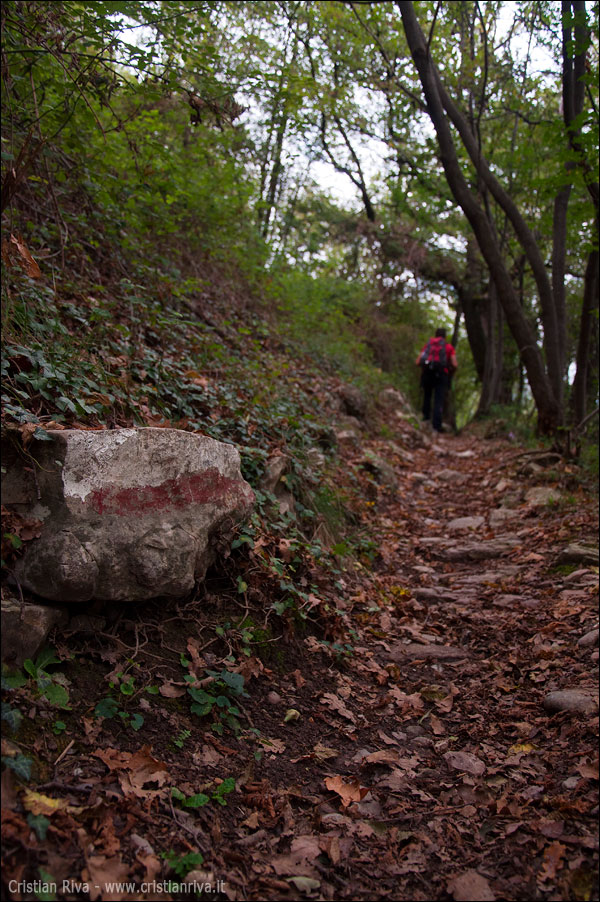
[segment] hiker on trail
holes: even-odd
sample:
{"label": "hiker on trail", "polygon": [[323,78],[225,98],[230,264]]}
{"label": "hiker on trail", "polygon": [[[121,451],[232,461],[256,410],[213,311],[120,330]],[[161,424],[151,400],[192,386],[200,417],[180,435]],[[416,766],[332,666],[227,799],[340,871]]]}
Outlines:
{"label": "hiker on trail", "polygon": [[[452,377],[457,368],[457,362],[455,349],[446,339],[446,329],[438,328],[435,334],[423,347],[416,360],[416,365],[421,367],[421,385],[424,391],[423,408],[423,421],[432,420],[433,427],[436,432],[443,432],[442,419],[445,395],[450,387]],[[433,415],[431,404],[433,394]]]}

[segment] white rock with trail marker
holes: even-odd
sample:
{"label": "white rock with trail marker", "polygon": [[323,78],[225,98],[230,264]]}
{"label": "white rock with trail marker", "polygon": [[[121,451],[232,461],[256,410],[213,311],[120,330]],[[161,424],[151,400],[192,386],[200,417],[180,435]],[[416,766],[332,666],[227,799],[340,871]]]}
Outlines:
{"label": "white rock with trail marker", "polygon": [[175,429],[145,428],[94,431],[68,430],[47,432],[52,441],[35,443],[35,474],[14,452],[6,458],[7,469],[2,486],[2,501],[8,508],[29,516],[33,508],[42,522],[41,537],[26,544],[23,556],[18,560],[14,571],[21,585],[42,598],[58,602],[131,601],[165,596],[182,597],[202,580],[215,554],[215,546],[232,535],[234,527],[251,513],[255,495],[240,474],[240,456],[234,447],[205,436]]}

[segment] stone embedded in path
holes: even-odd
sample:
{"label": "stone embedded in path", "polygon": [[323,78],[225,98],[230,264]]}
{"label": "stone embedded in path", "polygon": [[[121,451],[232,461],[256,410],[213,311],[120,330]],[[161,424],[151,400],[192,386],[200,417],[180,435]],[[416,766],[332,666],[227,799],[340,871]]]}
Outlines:
{"label": "stone embedded in path", "polygon": [[561,497],[560,491],[547,486],[538,486],[528,490],[525,495],[525,501],[528,506],[533,507],[545,506],[553,502],[558,502]]}
{"label": "stone embedded in path", "polygon": [[559,554],[556,563],[560,565],[569,563],[586,564],[596,566],[599,564],[599,552],[598,547],[581,543],[572,543]]}
{"label": "stone embedded in path", "polygon": [[577,713],[591,714],[598,711],[598,695],[594,696],[590,691],[580,690],[562,690],[549,693],[544,699],[543,704],[544,709],[550,713],[555,713],[566,711]]}
{"label": "stone embedded in path", "polygon": [[538,607],[539,601],[528,596],[511,594],[502,594],[492,598],[492,603],[497,606],[504,607],[520,606],[528,608]]}
{"label": "stone embedded in path", "polygon": [[478,516],[472,517],[464,517],[451,520],[447,525],[447,530],[452,531],[473,530],[478,529],[483,525],[485,521],[484,517]]}
{"label": "stone embedded in path", "polygon": [[392,647],[389,654],[391,660],[397,662],[402,660],[408,657],[413,659],[428,658],[439,660],[454,660],[467,658],[471,656],[469,651],[457,647],[440,645],[428,644],[408,643],[410,644],[399,644]]}
{"label": "stone embedded in path", "polygon": [[28,543],[14,570],[21,585],[45,599],[57,601],[119,600],[126,601],[187,594],[204,575],[214,556],[214,543],[229,538],[234,527],[250,513],[255,498],[251,488],[241,477],[239,453],[232,445],[180,430],[148,428],[95,431],[71,430],[47,432],[52,441],[38,442],[34,453],[40,469],[26,471],[20,459],[13,454],[3,481],[3,505],[42,521],[41,537]]}
{"label": "stone embedded in path", "polygon": [[459,544],[455,543],[443,545],[427,542],[432,548],[432,552],[438,559],[451,562],[474,561],[498,558],[510,552],[520,542],[516,537],[504,536],[493,540]]}
{"label": "stone embedded in path", "polygon": [[411,592],[417,600],[427,603],[460,603],[461,597],[443,588],[437,588],[419,587]]}
{"label": "stone embedded in path", "polygon": [[436,478],[440,481],[450,484],[457,484],[463,482],[467,478],[467,474],[450,469],[443,469],[436,474]]}
{"label": "stone embedded in path", "polygon": [[596,628],[581,636],[577,643],[578,646],[583,647],[592,647],[598,645],[600,629]]}
{"label": "stone embedded in path", "polygon": [[566,575],[563,577],[562,581],[564,585],[568,585],[579,582],[592,583],[596,584],[598,581],[598,574],[589,569],[583,568]]}
{"label": "stone embedded in path", "polygon": [[511,565],[504,565],[500,563],[497,567],[492,570],[483,570],[473,573],[462,574],[459,572],[452,577],[452,584],[460,587],[461,591],[464,589],[471,589],[483,586],[487,583],[497,584],[503,580],[516,575],[519,571],[520,567]]}
{"label": "stone embedded in path", "polygon": [[518,511],[510,508],[499,508],[491,510],[489,519],[490,527],[494,529],[505,524],[507,520],[514,518],[518,515]]}

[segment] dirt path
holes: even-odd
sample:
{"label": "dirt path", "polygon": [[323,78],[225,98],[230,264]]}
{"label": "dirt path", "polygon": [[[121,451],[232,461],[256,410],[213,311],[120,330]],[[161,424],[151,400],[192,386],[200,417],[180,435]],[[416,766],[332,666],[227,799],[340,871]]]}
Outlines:
{"label": "dirt path", "polygon": [[[274,834],[260,819],[241,843],[231,836],[232,846],[252,849],[249,897],[290,898],[289,880],[315,897],[334,899],[485,899],[590,898],[597,866],[595,782],[597,713],[550,714],[543,709],[544,698],[555,688],[594,692],[598,656],[593,647],[576,643],[596,625],[597,572],[572,565],[570,573],[551,573],[561,551],[573,540],[595,535],[589,511],[577,504],[522,505],[523,479],[511,476],[511,460],[527,467],[528,457],[518,458],[512,446],[445,437],[408,452],[399,446],[393,459],[388,443],[371,443],[370,450],[394,463],[399,485],[369,502],[379,554],[357,593],[344,600],[357,632],[354,653],[340,670],[329,668],[327,685],[317,685],[303,666],[313,697],[297,696],[292,686],[285,702],[296,706],[309,721],[308,736],[301,723],[269,732],[289,745],[291,730],[301,732],[305,758],[286,762],[281,752],[267,757],[260,772],[263,790],[275,805],[287,795]],[[321,762],[318,743],[338,753]]]}
{"label": "dirt path", "polygon": [[[368,524],[376,551],[358,573],[340,577],[338,605],[352,628],[337,658],[310,636],[286,674],[249,660],[250,699],[242,701],[248,727],[238,738],[201,731],[182,707],[155,707],[153,697],[144,698],[145,725],[139,734],[104,728],[83,712],[76,742],[38,782],[37,791],[60,802],[54,812],[42,803],[25,806],[33,816],[46,816],[51,825],[42,838],[24,826],[19,793],[9,784],[4,880],[43,873],[59,880],[88,880],[90,893],[79,893],[71,886],[59,899],[190,899],[194,882],[211,886],[213,899],[589,900],[597,897],[597,671],[597,568],[569,545],[595,539],[595,504],[575,487],[566,497],[564,467],[559,497],[550,469],[506,444],[443,436],[435,442],[417,437],[413,443],[372,442],[346,451],[349,466],[369,454],[363,522]],[[170,624],[156,617],[161,644],[147,643],[151,625],[135,630],[137,667],[167,679],[160,657],[166,646],[211,663],[196,634],[192,609]],[[523,499],[533,480],[556,496],[556,504]],[[80,673],[80,690],[94,694],[93,673]],[[112,880],[135,880],[135,889],[107,889]],[[166,875],[176,882],[187,873],[185,888],[166,887]],[[121,666],[118,652],[104,651],[109,664]],[[51,749],[38,737],[37,750],[52,759]],[[571,697],[555,696],[553,712],[551,692],[573,689]],[[171,676],[174,696],[185,693]],[[380,457],[393,466],[393,474],[378,463]],[[36,898],[12,892],[7,898]]]}

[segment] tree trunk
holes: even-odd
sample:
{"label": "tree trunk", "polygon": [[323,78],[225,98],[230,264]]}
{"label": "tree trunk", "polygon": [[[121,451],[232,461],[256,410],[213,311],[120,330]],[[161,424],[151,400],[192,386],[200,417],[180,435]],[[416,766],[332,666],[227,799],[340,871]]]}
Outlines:
{"label": "tree trunk", "polygon": [[501,307],[499,303],[494,283],[490,287],[490,295],[486,320],[486,344],[487,350],[480,397],[476,416],[480,417],[488,414],[492,406],[500,402],[500,390],[503,367],[503,359],[502,354],[503,348]]}
{"label": "tree trunk", "polygon": [[555,303],[558,333],[558,349],[561,372],[553,376],[553,387],[557,397],[561,403],[564,395],[564,382],[566,375],[566,339],[567,331],[565,289],[565,271],[567,227],[567,214],[569,199],[571,192],[571,185],[566,185],[557,195],[554,203],[553,226],[552,275],[552,284]]}
{"label": "tree trunk", "polygon": [[[538,412],[538,429],[544,433],[553,433],[560,425],[561,413],[538,346],[535,333],[523,312],[494,234],[488,221],[486,214],[469,188],[462,173],[440,95],[440,81],[434,69],[423,34],[416,18],[412,2],[408,0],[398,0],[408,44],[423,88],[429,115],[436,131],[442,164],[452,193],[470,223],[502,303],[510,330],[513,335],[527,371],[529,381]],[[465,121],[464,126],[468,133],[468,125]],[[539,258],[539,249],[535,248]]]}
{"label": "tree trunk", "polygon": [[[290,18],[288,38],[292,41],[291,61],[287,63],[288,42],[284,48],[284,57],[276,95],[273,99],[273,113],[265,150],[265,160],[261,170],[260,203],[258,216],[262,237],[268,239],[271,221],[281,187],[281,179],[284,169],[282,161],[283,146],[290,118],[288,108],[287,92],[298,54],[298,36],[294,15]],[[269,170],[269,152],[272,148],[272,161]],[[270,144],[274,134],[274,145]]]}
{"label": "tree trunk", "polygon": [[462,284],[455,284],[464,317],[467,336],[479,380],[483,381],[487,352],[487,340],[483,322],[483,318],[489,302],[489,289],[485,284],[481,261],[474,239],[469,238],[467,243],[466,258],[466,269]]}
{"label": "tree trunk", "polygon": [[587,411],[587,395],[590,348],[593,335],[597,335],[598,326],[596,317],[593,312],[598,308],[599,256],[597,245],[589,254],[585,275],[584,292],[580,323],[579,336],[576,358],[576,374],[573,384],[571,402],[573,425],[577,426],[585,418]]}

